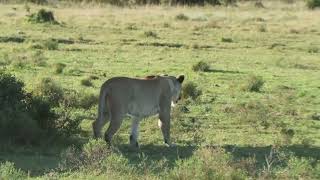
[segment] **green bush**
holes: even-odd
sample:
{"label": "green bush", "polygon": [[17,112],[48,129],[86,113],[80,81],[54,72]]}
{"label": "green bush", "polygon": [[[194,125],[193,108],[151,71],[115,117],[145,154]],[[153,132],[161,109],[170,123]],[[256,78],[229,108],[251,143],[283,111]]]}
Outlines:
{"label": "green bush", "polygon": [[145,31],[144,34],[144,36],[149,37],[158,38],[158,36],[156,32],[152,31]]}
{"label": "green bush", "polygon": [[93,86],[93,83],[92,83],[90,78],[86,78],[81,80],[81,85],[89,87]]}
{"label": "green bush", "polygon": [[44,78],[40,80],[33,91],[33,94],[37,96],[41,97],[46,101],[50,103],[51,105],[55,106],[59,105],[59,103],[63,98],[64,93],[62,88],[58,85],[50,78]]}
{"label": "green bush", "polygon": [[46,0],[25,0],[25,2],[28,2],[36,4],[41,5],[47,4],[49,2]]}
{"label": "green bush", "polygon": [[196,100],[202,93],[202,91],[197,88],[197,85],[192,82],[187,82],[189,83],[184,84],[182,90],[182,94],[183,98],[189,98],[189,97],[193,99],[194,100]]}
{"label": "green bush", "polygon": [[194,70],[192,71],[199,71],[206,72],[210,70],[210,65],[207,63],[203,61],[199,61],[199,62],[194,65],[193,65],[192,69]]}
{"label": "green bush", "polygon": [[[212,148],[199,148],[194,154],[191,158],[184,160],[178,160],[175,167],[171,170],[166,179],[247,179],[246,175],[242,172],[236,168],[232,167],[232,154],[228,153],[222,148]],[[191,172],[190,167],[193,167]]]}
{"label": "green bush", "polygon": [[70,107],[66,106],[62,106],[60,107],[55,109],[55,114],[56,112],[57,117],[53,125],[54,125],[54,128],[55,132],[61,136],[66,137],[70,137],[71,135],[80,133],[81,130],[80,125],[81,122],[83,118],[81,117],[77,117],[72,114],[72,110]]}
{"label": "green bush", "polygon": [[111,149],[108,146],[104,141],[100,139],[98,140],[94,140],[92,139],[82,147],[82,150],[79,150],[74,147],[68,148],[62,155],[62,160],[61,166],[63,170],[74,170],[84,168],[97,169],[101,168],[101,165],[106,158],[112,153]]}
{"label": "green bush", "polygon": [[57,50],[59,45],[59,44],[56,40],[50,39],[46,40],[45,40],[42,45],[43,49],[48,50]]}
{"label": "green bush", "polygon": [[57,22],[54,17],[54,15],[52,11],[49,11],[44,9],[40,9],[37,13],[34,13],[28,16],[28,20],[29,22],[38,23],[48,23],[57,24]]}
{"label": "green bush", "polygon": [[34,65],[41,66],[45,66],[46,64],[46,60],[47,60],[42,51],[38,50],[36,51],[35,52],[31,54],[31,60]]}
{"label": "green bush", "polygon": [[177,20],[185,20],[183,21],[189,20],[189,17],[182,13],[181,13],[175,16],[176,21]]}
{"label": "green bush", "polygon": [[56,74],[61,74],[66,66],[66,64],[62,63],[57,63],[53,66],[55,66],[55,70],[54,70]]}
{"label": "green bush", "polygon": [[261,76],[259,76],[251,75],[246,83],[242,88],[243,90],[253,92],[260,92],[262,87],[263,87],[264,83],[265,82]]}
{"label": "green bush", "polygon": [[311,9],[319,8],[320,6],[320,0],[307,0],[306,3],[308,8]]}
{"label": "green bush", "polygon": [[88,93],[85,92],[80,94],[79,92],[73,91],[69,91],[64,94],[64,98],[63,100],[67,107],[68,106],[73,108],[77,108],[90,109],[90,108],[98,103],[98,96],[94,94]]}
{"label": "green bush", "polygon": [[0,164],[0,179],[7,179],[22,180],[27,179],[27,174],[21,170],[16,168],[15,167],[14,163],[6,161],[6,162]]}
{"label": "green bush", "polygon": [[[27,93],[24,89],[24,85],[21,81],[17,80],[14,76],[3,71],[0,71],[0,140],[5,141],[24,144],[28,143],[36,144],[49,137],[57,135],[67,137],[80,132],[80,125],[82,118],[73,116],[72,115],[70,107],[62,103],[64,94],[61,88],[54,83],[51,79],[47,78],[42,79],[41,81],[32,93]],[[87,95],[80,101],[82,108],[88,108],[97,102],[97,98],[92,95]]]}
{"label": "green bush", "polygon": [[39,136],[49,129],[48,122],[53,120],[53,114],[51,114],[51,108],[48,104],[37,97],[31,95],[24,91],[24,84],[20,81],[16,79],[13,75],[0,71],[0,107],[2,107],[0,110],[0,135],[3,139],[16,142],[23,143],[29,143],[38,142],[41,136]]}
{"label": "green bush", "polygon": [[222,37],[221,40],[223,42],[225,42],[230,43],[234,41],[230,38],[226,38]]}
{"label": "green bush", "polygon": [[[25,142],[32,140],[34,136],[38,135],[39,131],[35,121],[32,121],[31,116],[27,111],[28,107],[28,102],[25,101],[27,98],[26,92],[23,90],[24,84],[20,81],[16,80],[16,78],[10,74],[0,71],[0,108],[1,106],[0,113],[0,137],[5,138],[11,137],[11,140]],[[26,139],[25,135],[28,135],[30,139]]]}

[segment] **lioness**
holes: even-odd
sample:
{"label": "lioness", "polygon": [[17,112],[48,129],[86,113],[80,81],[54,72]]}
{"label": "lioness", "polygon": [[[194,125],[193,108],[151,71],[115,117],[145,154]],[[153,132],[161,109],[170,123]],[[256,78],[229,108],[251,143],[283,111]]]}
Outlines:
{"label": "lioness", "polygon": [[138,139],[138,134],[139,122],[144,118],[153,115],[159,114],[159,119],[158,124],[162,132],[165,144],[169,146],[175,145],[170,142],[170,116],[171,108],[180,98],[181,85],[184,80],[184,75],[180,75],[179,77],[169,76],[149,76],[144,79],[139,79],[124,77],[115,77],[108,80],[102,85],[100,92],[98,112],[98,119],[92,123],[95,138],[101,137],[100,132],[106,121],[105,114],[110,118],[110,124],[105,134],[105,139],[108,144],[110,144],[113,136],[120,127],[122,121],[125,116],[131,116],[133,121],[131,129],[130,142],[131,146],[139,147],[137,139]]}

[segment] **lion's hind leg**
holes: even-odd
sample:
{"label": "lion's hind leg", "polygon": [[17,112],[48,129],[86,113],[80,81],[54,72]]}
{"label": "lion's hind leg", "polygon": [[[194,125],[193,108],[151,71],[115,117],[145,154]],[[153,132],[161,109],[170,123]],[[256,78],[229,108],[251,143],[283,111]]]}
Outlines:
{"label": "lion's hind leg", "polygon": [[104,116],[102,117],[98,117],[98,119],[92,123],[93,131],[95,139],[96,138],[101,138],[101,131],[103,127],[106,123],[107,122],[107,118]]}

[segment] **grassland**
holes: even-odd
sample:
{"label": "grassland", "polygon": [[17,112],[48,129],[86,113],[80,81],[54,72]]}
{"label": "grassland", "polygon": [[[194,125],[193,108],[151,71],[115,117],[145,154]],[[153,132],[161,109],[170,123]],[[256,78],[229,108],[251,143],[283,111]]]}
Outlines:
{"label": "grassland", "polygon": [[[32,91],[40,80],[45,77],[50,77],[66,90],[98,94],[100,85],[110,77],[117,76],[143,77],[147,75],[164,73],[175,75],[184,74],[187,82],[194,82],[203,94],[195,100],[184,100],[173,114],[172,127],[172,138],[177,144],[177,148],[166,148],[162,142],[162,137],[155,117],[144,120],[141,125],[140,141],[141,147],[139,151],[128,150],[130,120],[125,121],[114,140],[115,148],[112,152],[99,151],[106,146],[101,142],[92,141],[91,123],[96,117],[96,106],[89,109],[72,109],[72,115],[83,119],[81,124],[82,132],[63,142],[51,142],[35,147],[30,146],[0,145],[0,162],[11,161],[31,178],[50,179],[64,178],[69,179],[124,179],[128,178],[161,179],[188,179],[192,178],[211,179],[245,179],[250,178],[271,179],[320,179],[320,123],[319,119],[320,107],[320,14],[319,10],[308,10],[302,2],[290,4],[273,1],[263,2],[266,8],[255,8],[252,3],[239,3],[237,7],[171,7],[149,6],[126,8],[90,5],[68,7],[59,5],[46,7],[30,5],[30,13],[24,5],[0,4],[0,61],[2,66],[25,82],[27,91]],[[40,24],[28,22],[27,16],[41,8],[51,9],[59,24]],[[247,91],[246,85],[252,81],[252,76],[260,76],[264,82],[262,89],[258,92]],[[92,148],[85,157],[95,160],[84,161],[79,159],[80,152],[70,151],[70,146],[80,147],[84,145]],[[210,69],[205,72],[194,72],[191,67],[200,61],[210,64]],[[55,73],[58,62],[66,65],[61,73]],[[80,160],[75,165],[66,165],[66,160]],[[54,45],[43,45],[52,38],[56,40]],[[98,157],[92,157],[89,153],[98,154]],[[52,48],[36,48],[40,45]]]}

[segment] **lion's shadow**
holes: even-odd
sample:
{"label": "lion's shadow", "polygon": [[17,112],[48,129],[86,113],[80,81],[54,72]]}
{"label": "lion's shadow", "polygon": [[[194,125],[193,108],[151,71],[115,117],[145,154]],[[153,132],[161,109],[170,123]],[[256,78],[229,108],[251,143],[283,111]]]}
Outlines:
{"label": "lion's shadow", "polygon": [[[183,146],[179,145],[173,148],[169,148],[163,145],[155,145],[152,144],[148,145],[142,145],[139,150],[134,151],[130,149],[129,145],[123,145],[117,146],[121,154],[128,159],[129,164],[134,165],[141,163],[143,161],[146,166],[152,166],[156,163],[162,160],[166,160],[167,164],[167,168],[171,169],[175,167],[177,162],[176,161],[180,159],[181,160],[187,159],[192,156],[197,149],[201,147],[197,146]],[[265,157],[269,155],[272,148],[272,146],[250,146],[228,145],[208,146],[206,147],[213,148],[223,148],[227,152],[231,154],[234,160],[239,160],[245,158],[251,157],[255,157],[256,161],[256,166],[258,169],[263,168],[266,162]],[[295,144],[297,145],[282,146],[278,148],[282,151],[295,154],[295,156],[309,159],[320,160],[320,147],[314,146],[306,146]]]}
{"label": "lion's shadow", "polygon": [[178,145],[175,147],[168,147],[164,145],[157,145],[153,144],[145,145],[141,145],[139,149],[132,149],[129,145],[125,144],[118,146],[118,149],[122,155],[128,159],[129,163],[130,164],[134,165],[142,162],[143,160],[146,165],[153,165],[158,162],[162,160],[166,161],[167,165],[169,168],[173,168],[175,165],[177,160],[180,159],[186,159],[192,156],[194,152],[197,148],[197,146],[186,146]]}

